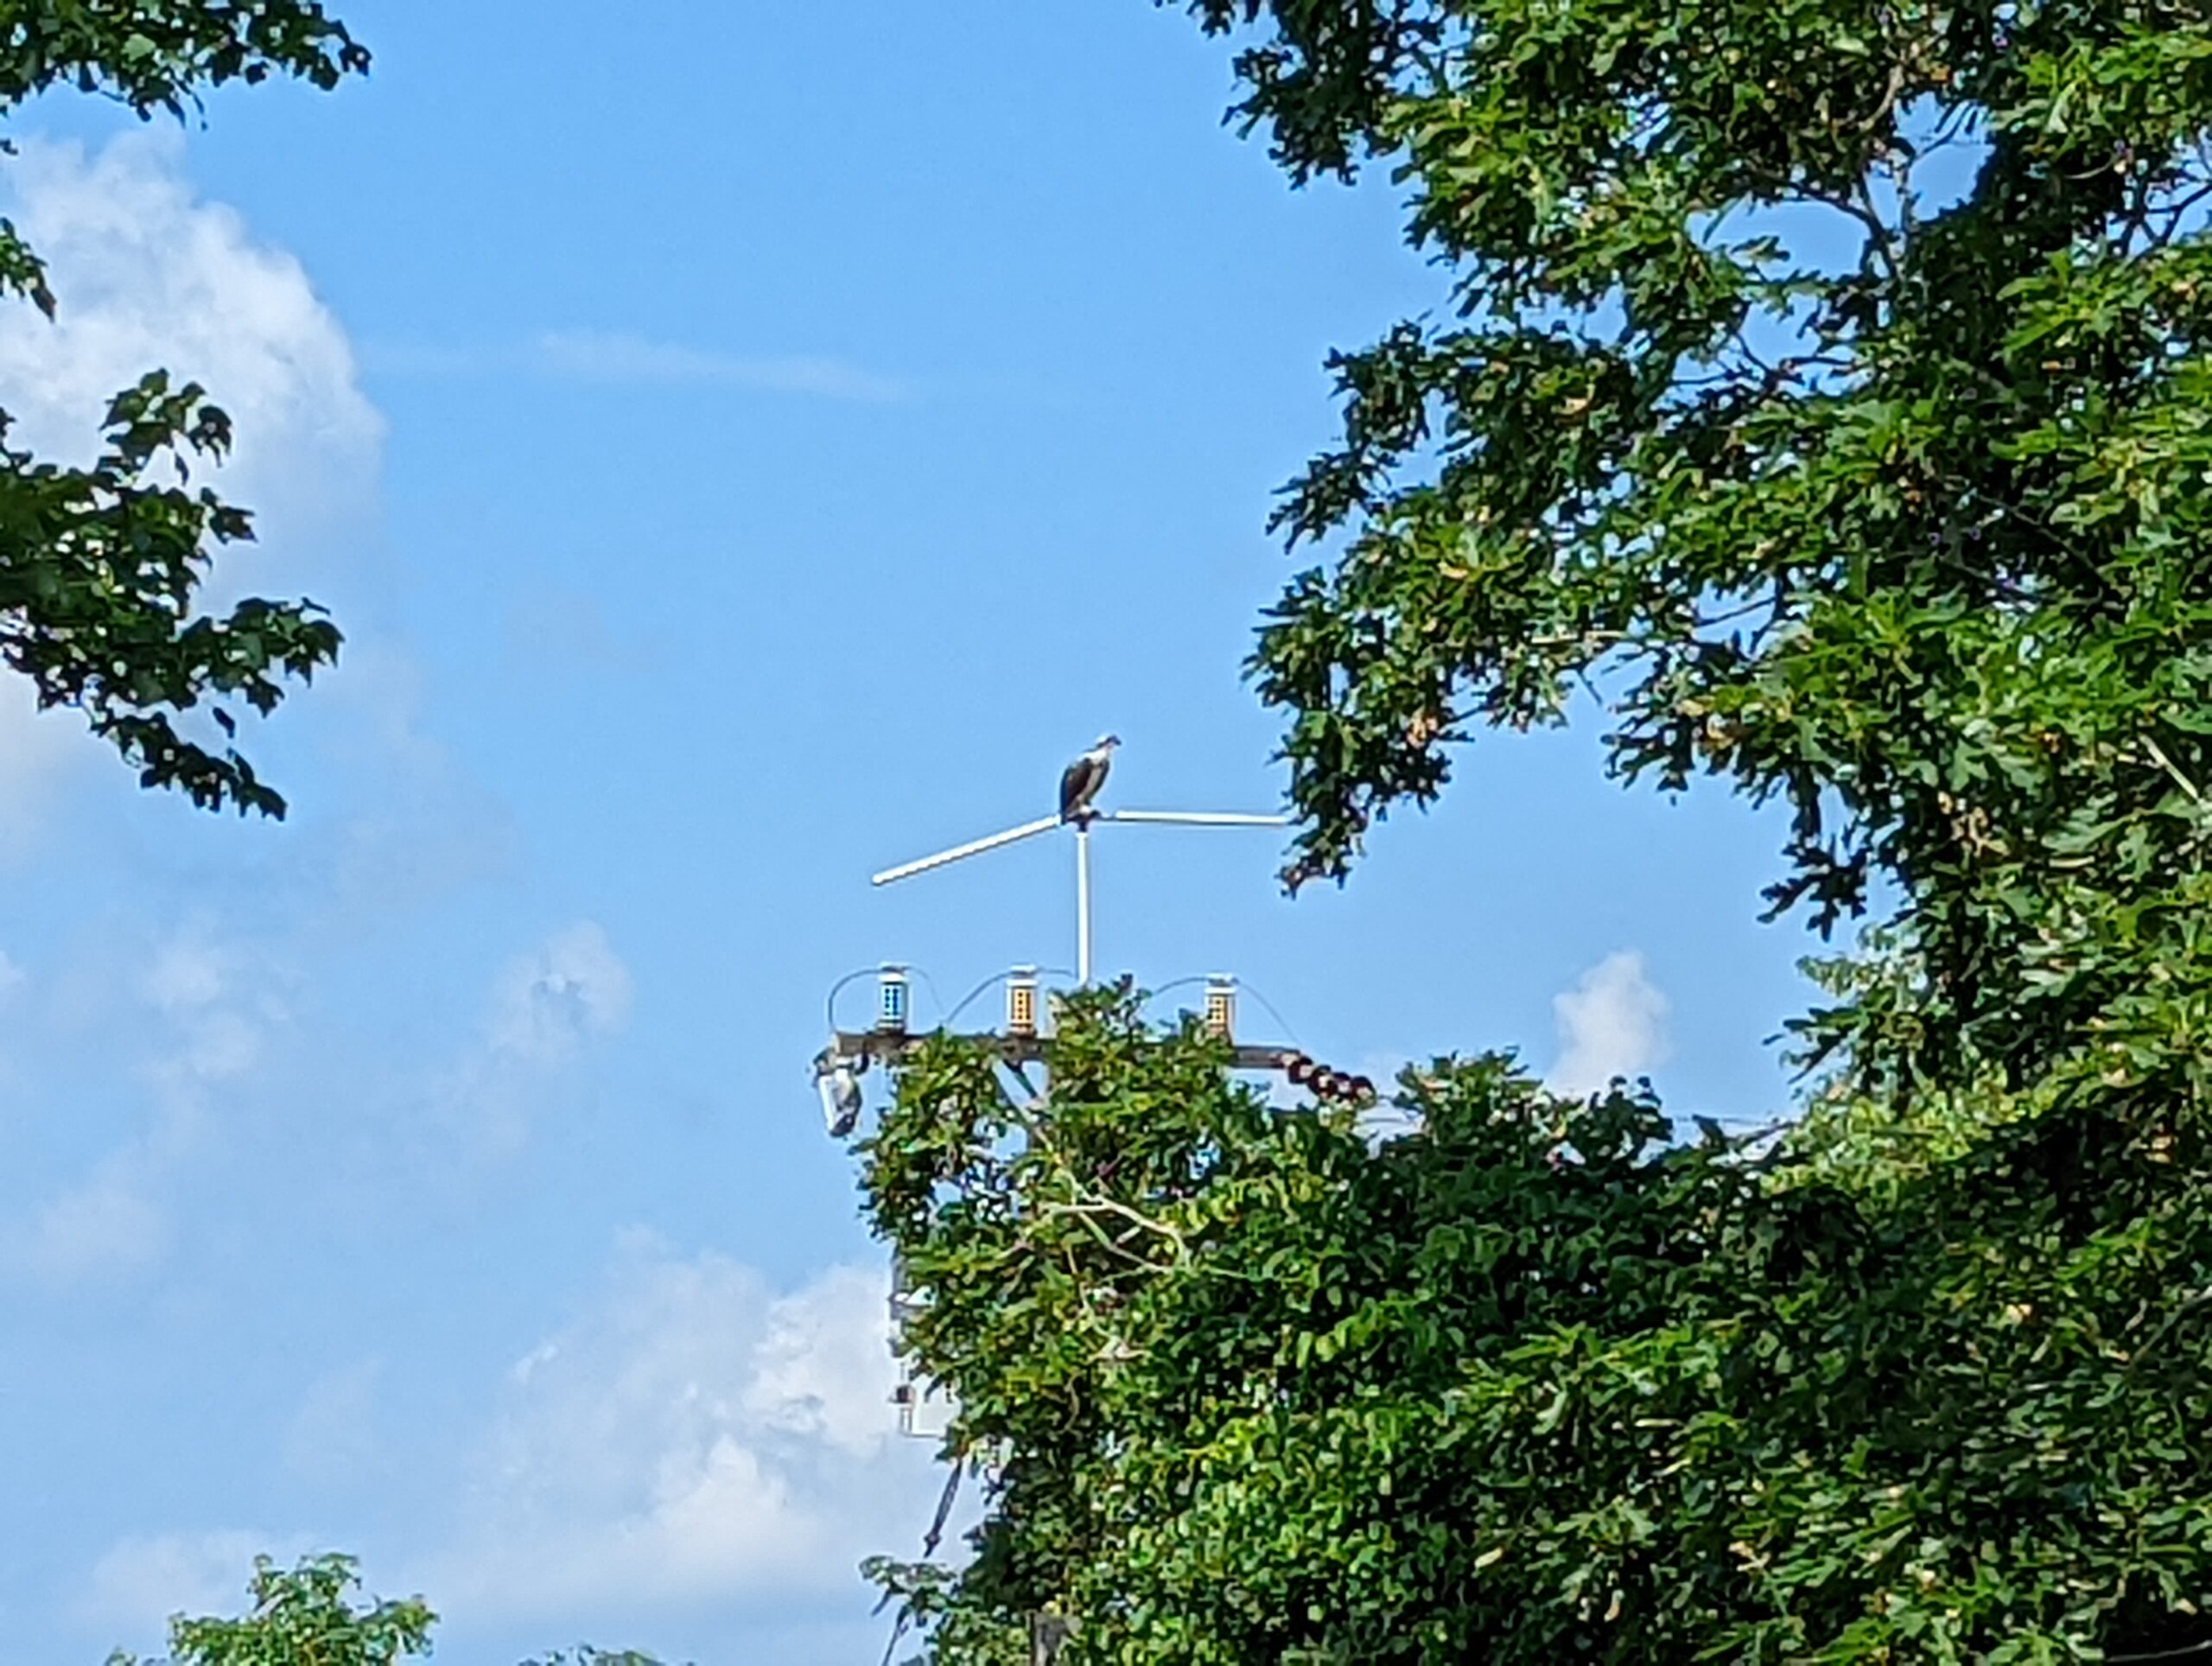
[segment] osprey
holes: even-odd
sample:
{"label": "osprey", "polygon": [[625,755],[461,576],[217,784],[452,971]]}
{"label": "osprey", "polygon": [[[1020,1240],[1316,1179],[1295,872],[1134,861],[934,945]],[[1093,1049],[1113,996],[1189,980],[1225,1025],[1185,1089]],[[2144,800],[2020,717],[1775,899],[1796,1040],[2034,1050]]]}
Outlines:
{"label": "osprey", "polygon": [[1061,777],[1059,813],[1061,821],[1084,825],[1097,813],[1090,808],[1109,773],[1112,752],[1120,743],[1118,737],[1110,734],[1102,737],[1095,746],[1070,765]]}

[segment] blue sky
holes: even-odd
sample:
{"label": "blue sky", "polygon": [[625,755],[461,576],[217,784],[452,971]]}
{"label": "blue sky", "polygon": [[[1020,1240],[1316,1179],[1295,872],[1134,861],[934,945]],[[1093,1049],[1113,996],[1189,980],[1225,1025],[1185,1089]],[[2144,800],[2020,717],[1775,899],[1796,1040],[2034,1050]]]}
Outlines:
{"label": "blue sky", "polygon": [[[425,1592],[442,1612],[441,1658],[500,1663],[580,1637],[711,1662],[847,1663],[881,1643],[853,1562],[912,1545],[937,1497],[927,1451],[891,1440],[880,1266],[805,1076],[833,980],[887,957],[914,963],[949,996],[1015,962],[1071,962],[1071,851],[1057,836],[879,893],[870,871],[1041,812],[1064,760],[1107,728],[1125,739],[1111,794],[1143,807],[1273,808],[1273,724],[1239,680],[1255,615],[1291,569],[1262,529],[1271,492],[1332,432],[1323,357],[1433,302],[1438,279],[1399,245],[1389,188],[1291,190],[1218,120],[1230,88],[1222,50],[1145,3],[599,8],[552,0],[528,13],[397,0],[355,16],[377,70],[332,99],[279,88],[213,99],[207,129],[145,128],[69,99],[24,111],[0,194],[54,262],[63,319],[0,318],[0,398],[42,443],[79,447],[104,394],[156,362],[207,381],[242,428],[227,488],[262,509],[264,540],[219,581],[328,601],[350,634],[343,664],[252,741],[296,810],[283,826],[213,820],[139,792],[95,743],[0,694],[0,1625],[22,1659],[57,1662],[157,1644],[164,1612],[233,1602],[254,1549],[353,1548],[379,1590]],[[1768,1038],[1799,1002],[1800,932],[1755,922],[1779,830],[1713,791],[1674,804],[1604,780],[1598,726],[1474,747],[1437,813],[1391,821],[1346,890],[1281,899],[1272,835],[1109,830],[1097,848],[1099,967],[1153,985],[1217,969],[1238,972],[1316,1054],[1352,1064],[1507,1044],[1560,1079],[1647,1067],[1677,1109],[1759,1118],[1787,1093]]]}

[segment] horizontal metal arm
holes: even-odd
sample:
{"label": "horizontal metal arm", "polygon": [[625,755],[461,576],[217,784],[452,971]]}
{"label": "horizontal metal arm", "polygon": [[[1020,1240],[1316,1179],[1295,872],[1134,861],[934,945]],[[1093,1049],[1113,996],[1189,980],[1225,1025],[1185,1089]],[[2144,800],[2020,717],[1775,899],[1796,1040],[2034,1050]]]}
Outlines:
{"label": "horizontal metal arm", "polygon": [[[896,1064],[928,1038],[917,1033],[836,1032],[825,1051],[839,1061],[868,1061]],[[1044,1060],[1050,1037],[983,1033],[953,1033],[954,1039],[986,1046],[1010,1063],[1028,1063]],[[1294,1061],[1313,1062],[1291,1046],[1237,1043],[1231,1049],[1231,1068],[1240,1071],[1286,1071]]]}
{"label": "horizontal metal arm", "polygon": [[[1051,816],[874,874],[871,884],[880,887],[1048,831],[1064,824],[1061,817]],[[1258,815],[1232,812],[1192,812],[1126,810],[1090,812],[1084,819],[1094,822],[1204,826],[1281,827],[1290,825],[1290,818],[1281,815]]]}
{"label": "horizontal metal arm", "polygon": [[1260,815],[1229,812],[1190,812],[1135,811],[1100,811],[1096,818],[1102,821],[1170,824],[1235,826],[1289,826],[1289,817],[1282,815]]}
{"label": "horizontal metal arm", "polygon": [[1058,816],[1050,816],[873,874],[871,884],[880,887],[1053,830],[1062,824]]}

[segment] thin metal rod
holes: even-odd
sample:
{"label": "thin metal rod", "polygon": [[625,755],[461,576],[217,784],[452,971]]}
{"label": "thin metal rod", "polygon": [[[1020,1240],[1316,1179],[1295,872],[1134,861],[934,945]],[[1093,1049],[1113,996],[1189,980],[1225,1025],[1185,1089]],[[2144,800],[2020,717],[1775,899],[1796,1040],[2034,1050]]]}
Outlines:
{"label": "thin metal rod", "polygon": [[880,887],[1048,831],[1062,824],[1058,816],[1049,816],[976,841],[878,873],[871,877],[871,884]]}
{"label": "thin metal rod", "polygon": [[1289,817],[1281,815],[1261,815],[1225,812],[1189,812],[1138,811],[1101,811],[1096,818],[1103,821],[1152,823],[1232,826],[1288,826]]}
{"label": "thin metal rod", "polygon": [[1091,895],[1089,828],[1079,823],[1076,829],[1077,856],[1078,986],[1087,988],[1091,983]]}

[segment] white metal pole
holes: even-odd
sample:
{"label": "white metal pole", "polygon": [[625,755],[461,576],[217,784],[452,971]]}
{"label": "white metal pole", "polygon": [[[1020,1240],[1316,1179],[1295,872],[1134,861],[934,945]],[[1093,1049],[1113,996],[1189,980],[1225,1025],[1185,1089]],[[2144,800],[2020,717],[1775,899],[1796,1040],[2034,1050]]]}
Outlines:
{"label": "white metal pole", "polygon": [[1088,811],[1072,823],[1058,815],[1045,817],[873,874],[870,882],[879,887],[1071,824],[1077,838],[1078,986],[1089,986],[1092,975],[1090,837],[1092,822],[1226,827],[1283,826],[1288,823],[1287,817],[1232,812],[1136,811]]}
{"label": "white metal pole", "polygon": [[1052,815],[872,875],[871,884],[880,887],[1050,830],[1060,825],[1060,817]]}
{"label": "white metal pole", "polygon": [[1136,811],[1110,811],[1098,813],[1097,820],[1137,823],[1223,826],[1274,827],[1289,825],[1289,817],[1277,814],[1266,815],[1223,812],[1194,812]]}
{"label": "white metal pole", "polygon": [[1087,988],[1091,981],[1091,906],[1089,827],[1078,824],[1076,830],[1077,861],[1078,986]]}

